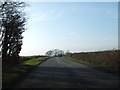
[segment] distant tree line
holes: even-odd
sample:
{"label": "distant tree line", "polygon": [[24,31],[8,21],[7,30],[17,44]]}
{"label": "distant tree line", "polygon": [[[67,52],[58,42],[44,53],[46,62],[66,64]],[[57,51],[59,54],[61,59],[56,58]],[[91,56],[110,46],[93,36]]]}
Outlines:
{"label": "distant tree line", "polygon": [[18,63],[19,58],[19,54],[21,50],[22,42],[23,37],[22,34],[25,30],[25,25],[26,21],[25,14],[23,11],[24,8],[26,4],[24,2],[6,1],[2,1],[4,2],[0,2],[0,50],[1,48],[0,54],[2,54],[2,59],[3,65],[6,64],[4,65],[11,63]]}

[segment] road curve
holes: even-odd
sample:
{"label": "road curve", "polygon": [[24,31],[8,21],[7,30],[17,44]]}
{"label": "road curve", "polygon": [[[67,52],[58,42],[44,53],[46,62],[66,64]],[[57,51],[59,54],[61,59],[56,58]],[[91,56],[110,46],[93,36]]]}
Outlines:
{"label": "road curve", "polygon": [[119,77],[111,74],[96,70],[96,69],[91,68],[84,65],[73,62],[62,57],[53,57],[55,58],[51,58],[41,64],[32,72],[27,75],[24,80],[21,80],[19,84],[15,87],[18,88],[83,88],[81,89],[86,90],[88,88],[118,88],[119,82]]}

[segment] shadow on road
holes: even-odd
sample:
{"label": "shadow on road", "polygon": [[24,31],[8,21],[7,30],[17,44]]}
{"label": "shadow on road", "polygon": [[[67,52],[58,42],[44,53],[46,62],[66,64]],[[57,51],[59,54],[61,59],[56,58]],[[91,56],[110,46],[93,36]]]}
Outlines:
{"label": "shadow on road", "polygon": [[38,67],[40,68],[36,68],[34,72],[31,73],[20,82],[17,87],[24,88],[118,88],[118,83],[119,85],[118,78],[118,77],[108,74],[104,73],[96,72],[93,70],[93,71],[86,68],[78,68],[62,67],[63,68],[59,67]]}

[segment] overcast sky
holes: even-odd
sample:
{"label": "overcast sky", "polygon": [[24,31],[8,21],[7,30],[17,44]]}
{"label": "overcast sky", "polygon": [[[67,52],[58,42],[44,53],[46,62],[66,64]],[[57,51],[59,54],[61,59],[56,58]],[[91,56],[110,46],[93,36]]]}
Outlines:
{"label": "overcast sky", "polygon": [[23,33],[23,37],[24,36],[22,49],[20,55],[42,55],[49,50],[54,49],[58,49],[65,50],[63,51],[69,50],[72,52],[76,52],[105,50],[116,48],[118,48],[118,3],[116,2],[65,2],[43,2],[45,3],[39,2],[28,2],[29,6],[25,9],[28,19],[29,18],[26,26],[27,30]]}

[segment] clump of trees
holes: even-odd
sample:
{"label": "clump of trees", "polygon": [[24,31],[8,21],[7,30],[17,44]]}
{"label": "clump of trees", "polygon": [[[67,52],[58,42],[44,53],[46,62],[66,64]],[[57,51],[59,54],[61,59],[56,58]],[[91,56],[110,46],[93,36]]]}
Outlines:
{"label": "clump of trees", "polygon": [[23,10],[26,5],[24,2],[6,1],[4,1],[0,3],[0,47],[1,51],[0,52],[2,55],[2,60],[3,66],[7,64],[16,63],[18,63],[19,58],[19,54],[21,50],[22,42],[23,37],[22,34],[25,30],[25,26],[26,22],[25,13],[24,14]]}
{"label": "clump of trees", "polygon": [[56,49],[52,49],[54,50],[50,50],[46,52],[46,55],[49,56],[63,56],[64,55],[64,51],[62,50]]}
{"label": "clump of trees", "polygon": [[65,56],[70,57],[71,57],[72,53],[68,50],[65,52]]}

